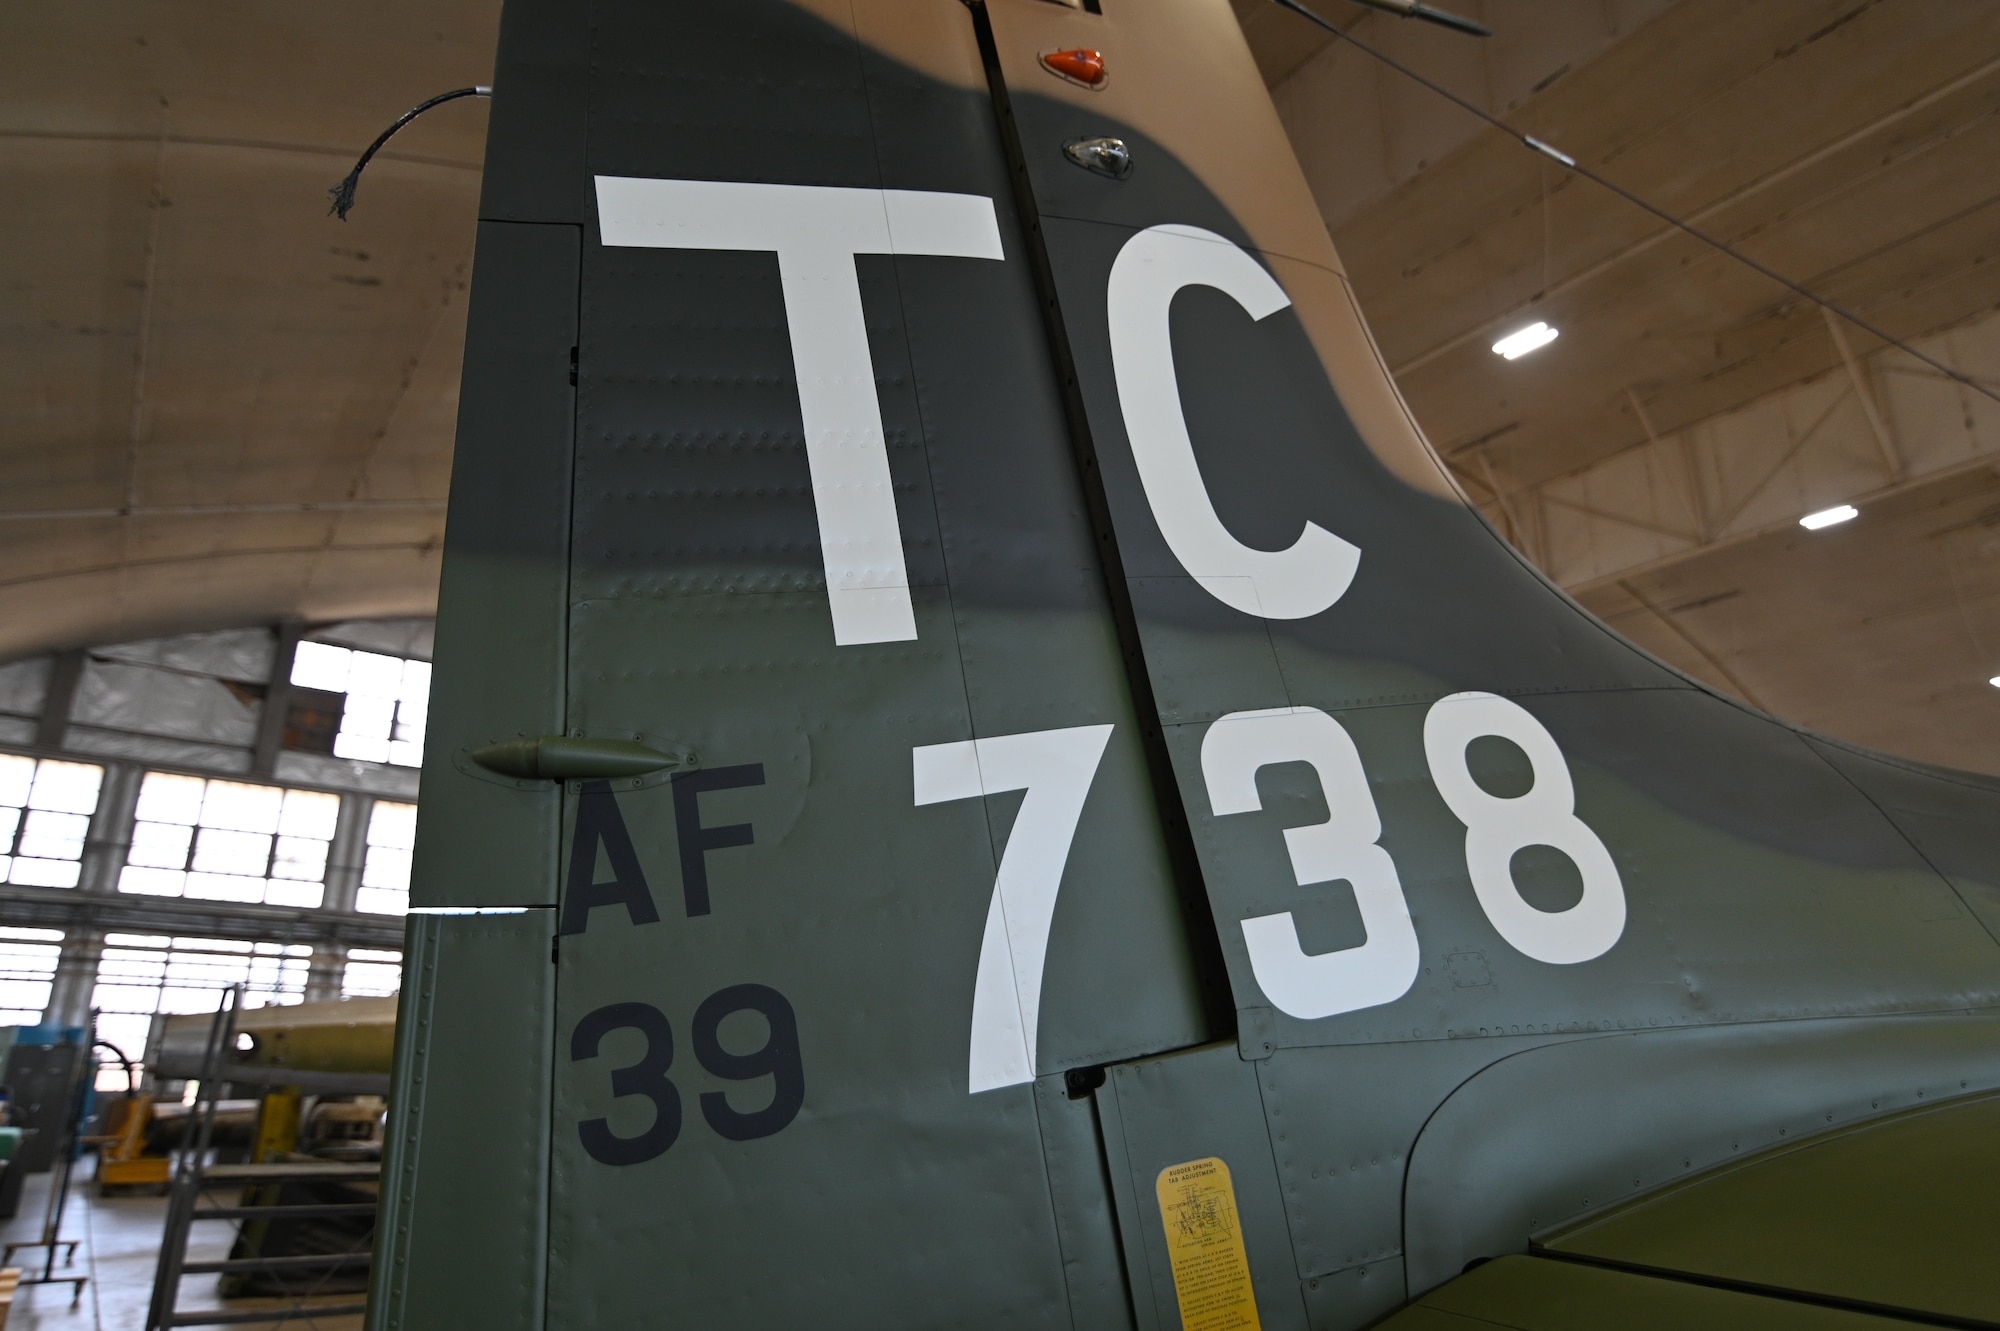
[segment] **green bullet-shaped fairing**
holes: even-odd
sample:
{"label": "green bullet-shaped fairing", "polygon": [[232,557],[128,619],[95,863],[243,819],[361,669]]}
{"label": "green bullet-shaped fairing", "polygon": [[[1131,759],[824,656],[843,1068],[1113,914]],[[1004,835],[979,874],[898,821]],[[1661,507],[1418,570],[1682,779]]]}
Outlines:
{"label": "green bullet-shaped fairing", "polygon": [[681,760],[634,741],[546,735],[500,741],[472,751],[469,758],[486,769],[511,777],[548,780],[609,779],[640,776],[680,764]]}

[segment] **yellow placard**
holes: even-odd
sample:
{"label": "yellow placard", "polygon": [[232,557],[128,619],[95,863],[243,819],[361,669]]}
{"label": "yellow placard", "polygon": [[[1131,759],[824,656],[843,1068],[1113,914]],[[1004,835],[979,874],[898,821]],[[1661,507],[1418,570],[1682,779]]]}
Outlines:
{"label": "yellow placard", "polygon": [[1184,1331],[1261,1331],[1229,1168],[1221,1159],[1212,1157],[1167,1167],[1157,1176],[1156,1191],[1166,1233],[1167,1247]]}

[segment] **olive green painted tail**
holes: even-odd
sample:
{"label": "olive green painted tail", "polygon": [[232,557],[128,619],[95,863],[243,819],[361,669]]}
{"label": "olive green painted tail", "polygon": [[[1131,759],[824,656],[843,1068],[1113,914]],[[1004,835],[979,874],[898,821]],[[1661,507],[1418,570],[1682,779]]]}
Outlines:
{"label": "olive green painted tail", "polygon": [[1531,569],[1450,487],[1377,356],[1225,0],[509,1],[496,77],[445,562],[374,1327],[1359,1327],[1443,1285],[1408,1318],[1571,1298],[1720,1304],[1690,1273],[1551,1266],[1576,1222],[1778,1145],[2000,1084],[2000,786],[1850,750],[1725,700],[1617,638]]}

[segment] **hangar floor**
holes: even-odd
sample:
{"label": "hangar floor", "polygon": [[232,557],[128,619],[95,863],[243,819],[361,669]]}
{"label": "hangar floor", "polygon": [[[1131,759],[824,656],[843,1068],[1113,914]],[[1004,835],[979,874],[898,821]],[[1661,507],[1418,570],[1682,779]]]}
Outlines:
{"label": "hangar floor", "polygon": [[[84,1274],[91,1278],[73,1307],[71,1285],[21,1286],[6,1323],[7,1331],[141,1331],[145,1325],[166,1208],[164,1197],[98,1198],[90,1158],[80,1163],[65,1217],[62,1236],[79,1240],[73,1265],[57,1267],[57,1274]],[[41,1174],[28,1178],[16,1217],[0,1225],[0,1242],[20,1242],[40,1237],[51,1175]],[[250,1328],[284,1327],[289,1331],[360,1331],[362,1318],[295,1316],[286,1322],[251,1323]],[[223,1307],[214,1290],[215,1276],[190,1276],[183,1280],[180,1312]],[[208,1223],[197,1227],[190,1257],[225,1257],[232,1227]],[[232,1312],[276,1305],[274,1300],[229,1300]],[[43,1256],[41,1249],[19,1251],[16,1264],[26,1269]],[[337,1300],[352,1303],[352,1295]]]}

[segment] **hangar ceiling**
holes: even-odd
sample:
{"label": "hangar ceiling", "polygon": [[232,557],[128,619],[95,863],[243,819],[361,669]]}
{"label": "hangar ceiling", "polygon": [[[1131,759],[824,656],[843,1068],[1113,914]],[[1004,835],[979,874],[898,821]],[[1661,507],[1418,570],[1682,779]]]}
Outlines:
{"label": "hangar ceiling", "polygon": [[325,216],[327,191],[386,122],[423,94],[490,79],[498,17],[494,0],[359,1],[330,8],[253,0],[115,0],[101,5],[8,5],[0,18],[0,464],[0,655],[297,617],[319,620],[430,612],[434,603],[486,114],[484,101],[457,102],[413,126],[369,171],[364,207],[345,226]]}
{"label": "hangar ceiling", "polygon": [[[454,102],[407,129],[371,169],[351,222],[325,218],[324,191],[387,120],[425,95],[489,79],[498,8],[492,0],[307,7],[110,0],[96,6],[10,6],[0,20],[0,466],[0,656],[241,623],[424,613],[434,600],[485,115],[483,102]],[[2000,405],[1963,390],[1583,181],[1265,0],[1233,0],[1383,350],[1415,412],[1469,494],[1518,545],[1589,606],[1650,649],[1725,690],[1832,733],[1938,762],[2000,772],[2000,527]],[[1462,0],[1497,31],[1487,42],[1317,0],[1356,36],[1991,384],[2000,375],[2000,5],[1961,0]],[[1538,318],[1562,331],[1555,344],[1513,363],[1487,350],[1496,335]],[[1807,534],[1797,516],[1845,500],[1863,508],[1855,522]]]}
{"label": "hangar ceiling", "polygon": [[[1720,689],[1834,734],[1948,765],[2000,771],[2000,598],[2000,404],[1964,389],[1557,165],[1264,0],[1234,0],[1377,338],[1419,421],[1472,498],[1547,572],[1631,638]],[[1477,11],[1496,31],[1483,42],[1372,14],[1351,25],[1357,37],[1953,366],[2000,385],[2000,7],[1970,0],[1487,0]],[[1512,363],[1490,352],[1497,336],[1538,319],[1561,330],[1554,344]],[[1848,500],[1864,510],[1850,523],[1806,533],[1797,517]]]}

